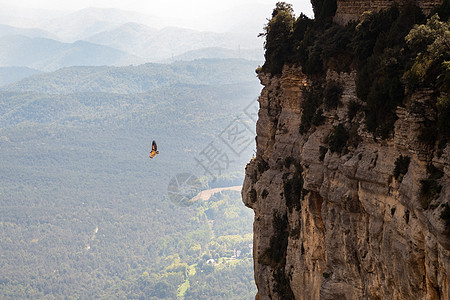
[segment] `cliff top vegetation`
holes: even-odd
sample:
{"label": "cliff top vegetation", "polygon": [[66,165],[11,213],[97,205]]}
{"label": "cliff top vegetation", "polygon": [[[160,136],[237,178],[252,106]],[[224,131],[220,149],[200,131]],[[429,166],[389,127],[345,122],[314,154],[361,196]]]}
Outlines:
{"label": "cliff top vegetation", "polygon": [[[449,107],[448,92],[450,85],[450,35],[448,18],[450,14],[449,0],[445,0],[443,4],[432,11],[429,16],[425,16],[420,9],[412,4],[400,7],[394,4],[391,8],[377,12],[365,12],[358,21],[352,22],[344,26],[334,23],[332,19],[336,11],[336,0],[314,0],[313,4],[315,19],[311,19],[302,14],[297,18],[293,13],[292,5],[284,2],[277,2],[271,18],[266,25],[262,34],[265,38],[265,62],[260,71],[277,76],[285,64],[301,65],[303,72],[320,85],[326,86],[325,77],[327,69],[342,72],[357,71],[357,95],[365,104],[359,108],[364,111],[367,130],[378,137],[385,138],[389,137],[396,119],[395,108],[406,103],[414,91],[422,89],[434,90],[435,107],[437,107],[437,121],[428,126],[441,141],[449,138],[448,127]],[[312,109],[311,118],[317,111]],[[322,100],[315,102],[322,104]]]}

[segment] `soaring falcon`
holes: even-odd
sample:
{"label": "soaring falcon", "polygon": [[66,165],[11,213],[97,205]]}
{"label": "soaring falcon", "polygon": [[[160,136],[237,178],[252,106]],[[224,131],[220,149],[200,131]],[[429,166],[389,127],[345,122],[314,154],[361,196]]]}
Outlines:
{"label": "soaring falcon", "polygon": [[157,145],[155,141],[153,139],[152,145],[152,149],[149,156],[150,158],[154,158],[158,153],[159,155],[159,151],[157,151]]}

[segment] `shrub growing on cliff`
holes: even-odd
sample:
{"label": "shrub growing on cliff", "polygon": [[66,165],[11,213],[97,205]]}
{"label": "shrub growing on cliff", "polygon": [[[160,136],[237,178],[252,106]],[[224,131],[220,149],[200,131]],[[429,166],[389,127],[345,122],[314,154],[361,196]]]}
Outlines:
{"label": "shrub growing on cliff", "polygon": [[344,27],[336,24],[332,24],[329,28],[325,30],[320,42],[322,46],[321,58],[324,62],[324,67],[338,71],[350,72],[351,68],[353,57],[351,46],[352,34],[353,33],[351,27]]}
{"label": "shrub growing on cliff", "polygon": [[434,148],[437,140],[439,141],[438,146],[438,158],[442,153],[443,149],[447,143],[450,137],[450,95],[445,94],[438,97],[436,105],[437,109],[437,120],[428,120],[426,117],[423,123],[420,134],[418,137],[420,141]]}
{"label": "shrub growing on cliff", "polygon": [[421,185],[420,196],[420,201],[423,209],[427,209],[429,205],[434,199],[438,198],[442,188],[442,186],[434,179],[426,178],[428,179],[424,179],[420,180]]}
{"label": "shrub growing on cliff", "polygon": [[295,297],[290,285],[290,281],[287,275],[286,274],[284,269],[278,269],[273,273],[273,277],[275,281],[275,290],[279,295],[283,297],[283,299],[295,299]]}
{"label": "shrub growing on cliff", "polygon": [[327,152],[328,152],[328,148],[323,146],[319,146],[319,161],[323,161]]}
{"label": "shrub growing on cliff", "polygon": [[316,124],[320,124],[320,117],[318,116],[315,117],[317,111],[322,102],[323,93],[320,85],[318,84],[312,86],[308,89],[305,88],[303,91],[303,101],[301,104],[302,111],[301,120],[299,128],[299,132],[302,134],[306,133],[311,127],[313,123],[313,119]]}
{"label": "shrub growing on cliff", "polygon": [[427,173],[429,174],[428,178],[420,180],[421,187],[420,192],[420,202],[423,209],[428,209],[429,205],[434,199],[438,198],[441,191],[442,187],[437,181],[443,176],[443,172],[434,166],[430,164],[427,168]]}
{"label": "shrub growing on cliff", "polygon": [[280,216],[280,213],[273,211],[273,231],[274,233],[270,239],[269,246],[258,258],[259,263],[270,267],[275,270],[283,268],[286,262],[286,253],[288,244],[289,232],[289,226],[288,219],[286,214]]}
{"label": "shrub growing on cliff", "polygon": [[251,203],[255,203],[257,200],[257,193],[255,189],[251,189],[248,193],[248,198],[250,199]]}
{"label": "shrub growing on cliff", "polygon": [[298,211],[302,210],[301,209],[301,199],[303,188],[303,179],[301,173],[301,171],[299,171],[294,174],[292,178],[287,180],[284,184],[284,195],[289,212],[292,212],[294,208]]}
{"label": "shrub growing on cliff", "polygon": [[441,135],[444,139],[450,139],[450,95],[448,94],[442,96],[438,98],[437,104],[438,114],[438,120],[437,124],[438,130]]}
{"label": "shrub growing on cliff", "polygon": [[325,123],[325,117],[323,115],[323,111],[320,107],[319,109],[317,109],[313,116],[311,120],[311,124],[315,126],[319,126]]}
{"label": "shrub growing on cliff", "polygon": [[436,167],[432,164],[431,164],[427,166],[427,173],[429,174],[429,178],[434,179],[439,179],[443,177],[444,173],[443,171]]}
{"label": "shrub growing on cliff", "polygon": [[329,149],[333,152],[341,153],[346,146],[347,141],[349,137],[348,133],[344,126],[341,124],[337,125],[333,129],[332,133],[329,135],[328,140]]}
{"label": "shrub growing on cliff", "polygon": [[395,167],[393,173],[394,177],[396,180],[399,179],[400,176],[404,176],[408,171],[409,165],[411,160],[409,156],[404,156],[400,155],[395,162]]}
{"label": "shrub growing on cliff", "polygon": [[295,171],[293,175],[290,179],[287,179],[290,174],[289,173],[285,173],[284,193],[283,194],[286,201],[286,205],[290,213],[294,208],[299,211],[301,210],[301,199],[303,192],[303,187],[302,168],[299,162],[298,162],[291,156],[285,158],[284,162],[284,166],[286,169],[290,169],[291,165],[295,165]]}
{"label": "shrub growing on cliff", "polygon": [[372,12],[366,13],[362,16],[362,20],[357,25],[353,36],[352,45],[356,57],[356,61],[359,66],[363,66],[374,52],[374,48],[381,33],[387,33],[393,21],[398,17],[399,12],[397,7],[392,7],[392,8],[378,12]]}
{"label": "shrub growing on cliff", "polygon": [[443,88],[448,91],[449,84],[445,79],[449,71],[445,62],[450,59],[450,22],[445,22],[441,21],[439,15],[435,14],[428,20],[426,24],[416,25],[411,30],[405,38],[409,47],[417,53],[414,62],[410,68],[403,74],[410,90],[414,90],[420,87],[426,87]]}
{"label": "shrub growing on cliff", "polygon": [[336,82],[334,81],[330,81],[325,88],[324,93],[324,103],[325,107],[327,110],[336,109],[340,103],[340,99],[343,91],[342,87]]}
{"label": "shrub growing on cliff", "polygon": [[295,160],[292,156],[289,156],[285,158],[284,161],[284,167],[286,168],[290,168],[291,164],[292,164],[296,161]]}
{"label": "shrub growing on cliff", "polygon": [[393,76],[393,77],[388,76],[386,77],[380,77],[374,78],[374,82],[367,97],[365,111],[367,129],[374,134],[383,138],[387,138],[389,134],[394,128],[394,124],[397,118],[394,111],[395,107],[402,102],[404,96],[402,91],[403,89],[399,80],[398,77]]}
{"label": "shrub growing on cliff", "polygon": [[419,141],[429,146],[434,146],[436,139],[438,135],[438,130],[436,125],[434,121],[431,121],[427,119],[426,118],[420,129],[420,133],[418,137]]}
{"label": "shrub growing on cliff", "polygon": [[356,101],[353,100],[349,102],[347,106],[347,114],[349,121],[352,121],[353,119],[356,115],[361,109],[362,108],[361,104]]}
{"label": "shrub growing on cliff", "polygon": [[445,231],[447,235],[450,235],[450,207],[448,203],[446,203],[442,212],[441,213],[440,217],[444,220],[445,224]]}
{"label": "shrub growing on cliff", "polygon": [[401,104],[404,98],[404,87],[401,79],[408,63],[409,52],[404,38],[415,23],[421,20],[423,16],[418,8],[413,6],[406,8],[401,12],[395,6],[387,10],[369,14],[356,26],[354,38],[352,42],[355,51],[357,70],[357,96],[367,103],[365,111],[367,129],[376,135],[386,138],[392,130],[396,117],[394,110],[396,106]]}
{"label": "shrub growing on cliff", "polygon": [[264,159],[260,159],[262,160],[258,162],[257,167],[259,174],[261,174],[265,172],[265,171],[269,169],[269,165]]}
{"label": "shrub growing on cliff", "polygon": [[300,62],[302,70],[305,74],[316,76],[325,76],[325,68],[341,71],[348,71],[353,57],[350,45],[352,34],[350,29],[336,24],[324,24],[319,22],[309,23],[303,21],[298,24],[303,24],[307,23],[307,27],[303,35],[303,39],[299,40],[300,34],[293,40],[294,50],[289,60],[292,64]]}

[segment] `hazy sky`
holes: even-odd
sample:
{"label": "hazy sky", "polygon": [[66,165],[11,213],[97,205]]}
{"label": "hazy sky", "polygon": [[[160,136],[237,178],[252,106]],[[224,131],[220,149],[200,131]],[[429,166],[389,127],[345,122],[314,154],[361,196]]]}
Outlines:
{"label": "hazy sky", "polygon": [[[219,11],[229,9],[241,4],[249,3],[254,4],[271,5],[274,7],[277,0],[218,0],[214,1],[208,0],[157,0],[159,1],[151,0],[63,0],[65,1],[57,0],[0,0],[1,5],[12,5],[30,8],[40,8],[64,10],[75,10],[87,7],[112,7],[142,12],[149,14],[158,11],[169,11],[177,15],[189,13],[194,13],[199,10],[208,11]],[[306,0],[299,0],[295,1],[285,1],[291,3],[296,7],[301,8],[305,8],[305,10],[310,10],[310,1]]]}
{"label": "hazy sky", "polygon": [[[234,13],[241,16],[251,14],[257,11],[260,15],[263,8],[266,12],[268,18],[271,12],[278,0],[187,0],[100,0],[0,0],[0,8],[4,7],[39,8],[43,9],[72,11],[90,7],[113,8],[118,8],[130,11],[134,11],[152,16],[159,19],[163,19],[175,26],[189,26],[197,29],[207,26],[207,23],[212,23],[217,16],[233,17]],[[312,18],[312,12],[311,5],[309,0],[287,1],[293,5],[296,15],[299,15],[301,11]],[[243,7],[245,11],[241,11]]]}

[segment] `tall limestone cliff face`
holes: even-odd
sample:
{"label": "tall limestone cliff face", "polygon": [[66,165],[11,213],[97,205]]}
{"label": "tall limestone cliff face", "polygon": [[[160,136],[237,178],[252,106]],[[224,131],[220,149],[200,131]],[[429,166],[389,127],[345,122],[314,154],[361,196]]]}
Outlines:
{"label": "tall limestone cliff face", "polygon": [[[349,101],[359,101],[356,96],[355,72],[343,73],[327,71],[326,80],[340,83],[343,89],[338,107],[324,113],[325,121],[303,134],[299,133],[302,105],[305,100],[304,87],[311,86],[312,82],[302,71],[301,66],[285,66],[279,76],[259,72],[260,80],[264,87],[259,98],[260,107],[257,124],[257,155],[248,163],[242,193],[244,204],[254,210],[254,258],[255,278],[258,290],[256,299],[450,299],[450,237],[441,215],[450,201],[450,143],[438,155],[419,142],[418,137],[426,115],[429,92],[425,90],[414,93],[412,102],[422,104],[419,114],[410,108],[398,107],[396,111],[397,117],[393,136],[384,140],[376,139],[365,130],[362,111],[349,123],[347,110]],[[439,194],[430,204],[430,208],[424,209],[420,196],[421,179],[428,178],[427,166],[431,163],[444,172],[438,181],[442,187]],[[328,139],[337,124],[347,124],[348,130],[357,132],[360,140],[341,154],[329,150]],[[400,155],[411,158],[406,172],[395,179],[393,175],[395,163]]]}
{"label": "tall limestone cliff face", "polygon": [[390,7],[394,2],[400,5],[410,4],[412,3],[420,7],[425,14],[430,13],[433,8],[442,3],[442,0],[369,0],[371,1],[363,0],[337,0],[337,9],[336,13],[334,17],[334,21],[339,24],[344,25],[351,21],[357,20],[365,11],[378,11],[382,9],[386,9]]}

